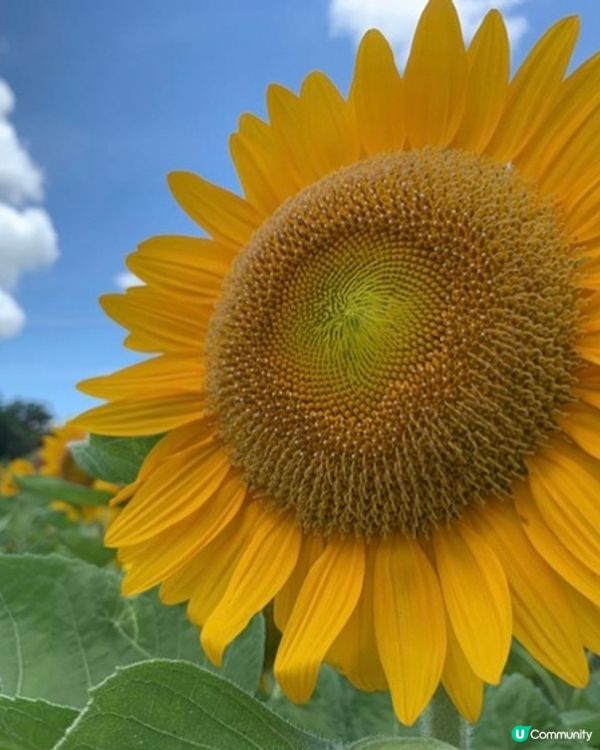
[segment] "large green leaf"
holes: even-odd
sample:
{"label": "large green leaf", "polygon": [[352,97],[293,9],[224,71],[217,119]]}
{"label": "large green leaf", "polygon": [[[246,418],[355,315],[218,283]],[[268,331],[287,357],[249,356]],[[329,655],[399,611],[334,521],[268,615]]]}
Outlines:
{"label": "large green leaf", "polygon": [[92,692],[92,699],[63,740],[57,744],[55,750],[131,750],[136,747],[145,750],[283,750],[334,750],[339,746],[295,728],[229,682],[189,663],[168,661],[156,661],[131,666],[121,670]]}
{"label": "large green leaf", "polygon": [[137,438],[122,438],[91,435],[88,441],[72,444],[71,449],[74,457],[79,466],[90,475],[107,481],[125,484],[133,482],[136,478],[140,467],[148,453],[161,437],[161,435]]}
{"label": "large green leaf", "polygon": [[79,713],[74,709],[49,703],[41,700],[35,701],[23,698],[9,698],[0,695],[0,749],[5,750],[51,750],[62,737],[70,724],[74,721]]}
{"label": "large green leaf", "polygon": [[[119,666],[154,658],[181,658],[203,663],[204,657],[199,644],[197,629],[189,624],[181,607],[164,607],[153,592],[129,599],[119,596],[120,577],[116,572],[58,556],[0,556],[0,676],[4,694],[43,699],[71,706],[83,706],[87,700],[89,689],[103,680]],[[232,646],[226,656],[225,674],[246,689],[253,690],[257,687],[262,661],[263,625],[260,619],[253,623],[241,639]]]}
{"label": "large green leaf", "polygon": [[[475,726],[473,736],[473,750],[512,750],[517,746],[512,738],[512,729],[517,725],[529,726],[541,730],[566,730],[556,707],[549,702],[539,688],[535,686],[531,680],[516,673],[504,678],[500,686],[487,690],[484,711],[479,723]],[[545,740],[543,744],[544,750],[575,750],[586,745],[573,740]],[[539,741],[531,738],[517,745],[525,749],[539,746]]]}
{"label": "large green leaf", "polygon": [[75,506],[106,505],[112,496],[109,492],[95,489],[53,477],[49,477],[41,476],[23,476],[16,479],[19,486],[27,492],[49,501],[60,500]]}
{"label": "large green leaf", "polygon": [[414,735],[419,733],[418,729],[405,727],[398,722],[394,714],[388,692],[368,693],[357,690],[343,677],[332,668],[325,666],[321,669],[316,691],[308,704],[298,705],[290,702],[276,685],[266,704],[279,714],[296,724],[325,737],[351,741],[367,736],[381,735],[389,737]]}

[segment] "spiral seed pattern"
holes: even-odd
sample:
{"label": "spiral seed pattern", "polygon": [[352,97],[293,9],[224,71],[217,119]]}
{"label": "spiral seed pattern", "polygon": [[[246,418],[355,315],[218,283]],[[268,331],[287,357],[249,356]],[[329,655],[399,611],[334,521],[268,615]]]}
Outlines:
{"label": "spiral seed pattern", "polygon": [[513,170],[480,157],[455,150],[427,148],[373,157],[325,177],[285,203],[256,233],[235,264],[211,322],[207,344],[208,394],[235,465],[241,467],[252,490],[277,508],[293,509],[306,532],[371,537],[397,531],[425,535],[437,524],[460,516],[465,506],[508,491],[514,479],[525,474],[524,460],[555,428],[560,408],[569,402],[578,359],[574,349],[579,311],[574,253],[553,206],[543,202]]}

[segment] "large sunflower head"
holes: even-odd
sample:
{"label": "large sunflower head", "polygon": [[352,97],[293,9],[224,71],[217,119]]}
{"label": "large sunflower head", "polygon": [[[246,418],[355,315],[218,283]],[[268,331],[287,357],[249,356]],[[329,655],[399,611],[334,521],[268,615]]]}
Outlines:
{"label": "large sunflower head", "polygon": [[594,57],[565,78],[579,23],[573,17],[562,20],[545,33],[509,81],[509,46],[501,14],[490,11],[467,48],[451,0],[431,0],[420,19],[406,68],[400,75],[387,41],[375,30],[362,39],[347,99],[320,73],[309,74],[297,95],[278,85],[268,88],[268,122],[245,114],[229,144],[244,196],[235,195],[190,173],[173,173],[168,182],[181,207],[208,233],[206,237],[159,236],[143,243],[127,262],[145,285],[102,299],[107,313],[130,330],[126,345],[154,357],[120,372],[84,382],[82,390],[110,402],[79,417],[78,424],[95,433],[128,436],[164,433],[133,483],[120,494],[123,508],[107,534],[127,570],[123,590],[133,594],[160,583],[164,603],[188,601],[189,616],[202,627],[202,644],[215,664],[254,614],[274,599],[274,619],[282,634],[274,672],[291,700],[308,700],[322,662],[329,662],[365,691],[390,688],[397,716],[410,725],[441,681],[463,715],[474,720],[481,707],[483,682],[498,682],[514,635],[543,665],[574,686],[588,680],[584,647],[599,649],[600,346],[599,255],[600,57]]}

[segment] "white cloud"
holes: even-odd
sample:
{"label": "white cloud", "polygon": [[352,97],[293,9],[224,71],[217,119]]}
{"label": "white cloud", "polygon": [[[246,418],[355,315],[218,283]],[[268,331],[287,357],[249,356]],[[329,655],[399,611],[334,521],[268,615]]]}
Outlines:
{"label": "white cloud", "polygon": [[136,275],[129,271],[125,271],[118,274],[114,277],[114,282],[120,290],[124,290],[130,287],[143,285],[143,283]]}
{"label": "white cloud", "polygon": [[23,311],[12,297],[7,293],[0,289],[0,338],[8,338],[16,335],[22,330],[25,320],[25,316]]}
{"label": "white cloud", "polygon": [[[329,11],[331,31],[336,35],[343,34],[349,35],[357,42],[368,29],[375,27],[381,30],[395,49],[399,62],[404,62],[407,56],[418,19],[428,0],[330,0]],[[512,44],[516,45],[527,29],[527,18],[514,9],[528,0],[454,0],[461,22],[465,39],[470,39],[486,12],[493,7],[503,11]]]}
{"label": "white cloud", "polygon": [[27,207],[22,210],[0,203],[0,288],[8,291],[14,289],[21,274],[50,264],[58,258],[57,236],[47,212],[39,207]]}
{"label": "white cloud", "polygon": [[19,139],[14,127],[8,119],[15,105],[15,97],[7,83],[0,78],[0,339],[16,335],[22,330],[25,320],[25,314],[12,295],[22,274],[50,265],[58,258],[58,238],[48,213],[43,208],[30,204],[40,202],[43,198],[43,175]]}
{"label": "white cloud", "polygon": [[14,107],[14,95],[6,82],[0,79],[0,200],[6,201],[13,204],[19,204],[26,200],[40,201],[43,196],[43,179],[41,171],[32,161],[29,155],[20,142],[14,128],[7,119]]}

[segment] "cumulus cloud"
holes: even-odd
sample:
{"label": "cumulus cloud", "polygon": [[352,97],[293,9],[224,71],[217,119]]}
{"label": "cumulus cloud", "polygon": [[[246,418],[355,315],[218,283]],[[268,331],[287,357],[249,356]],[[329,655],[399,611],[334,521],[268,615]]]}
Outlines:
{"label": "cumulus cloud", "polygon": [[0,338],[8,338],[16,335],[22,330],[25,320],[25,315],[23,311],[19,306],[12,296],[0,289]]}
{"label": "cumulus cloud", "polygon": [[130,287],[143,285],[143,283],[136,275],[129,271],[125,271],[118,274],[114,277],[114,282],[120,290],[124,290]]}
{"label": "cumulus cloud", "polygon": [[14,204],[19,204],[26,200],[40,201],[43,196],[43,180],[41,171],[33,162],[18,138],[14,127],[7,121],[13,109],[15,101],[13,93],[5,81],[0,79],[0,200],[7,201]]}
{"label": "cumulus cloud", "polygon": [[[331,30],[335,34],[346,34],[358,41],[365,31],[374,27],[379,28],[395,48],[399,62],[405,62],[418,19],[428,0],[330,0],[329,13]],[[527,29],[527,18],[518,12],[518,8],[528,0],[455,0],[455,5],[460,16],[465,38],[470,39],[485,13],[492,8],[502,9],[513,46],[516,45]]]}
{"label": "cumulus cloud", "polygon": [[14,336],[22,330],[25,320],[25,314],[12,295],[22,274],[50,265],[58,258],[58,238],[48,213],[37,204],[43,200],[43,174],[31,158],[9,119],[15,105],[15,97],[7,83],[0,78],[0,338]]}
{"label": "cumulus cloud", "polygon": [[0,203],[0,288],[13,291],[21,274],[51,263],[58,258],[57,236],[47,212],[38,207],[28,207],[21,210]]}

